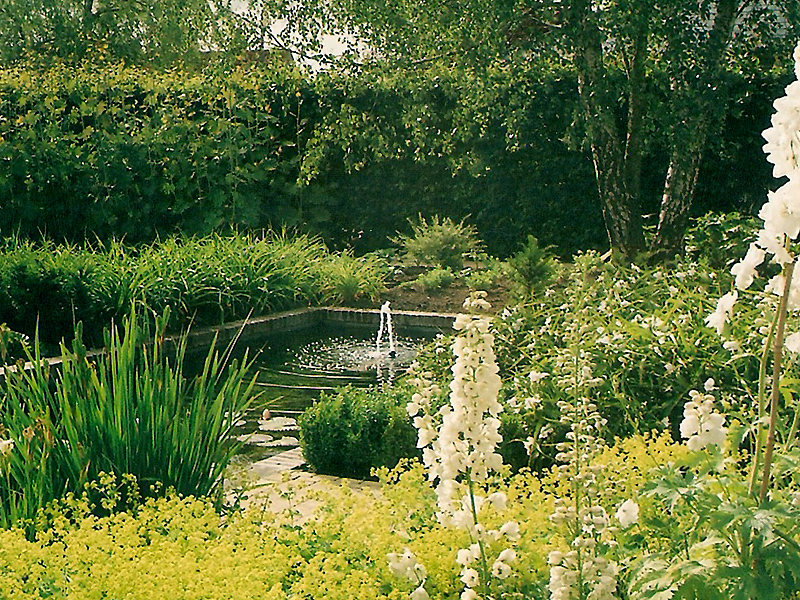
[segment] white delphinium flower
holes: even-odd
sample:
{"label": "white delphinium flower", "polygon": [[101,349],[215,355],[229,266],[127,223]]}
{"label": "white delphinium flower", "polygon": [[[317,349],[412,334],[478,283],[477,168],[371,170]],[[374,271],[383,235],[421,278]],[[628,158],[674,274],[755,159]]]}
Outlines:
{"label": "white delphinium flower", "polygon": [[743,290],[748,288],[753,282],[757,273],[757,267],[762,264],[765,258],[765,251],[755,244],[751,244],[744,259],[732,267],[731,272],[735,277],[735,284],[738,289]]}
{"label": "white delphinium flower", "polygon": [[785,338],[784,342],[784,346],[787,350],[796,354],[800,353],[800,332],[796,332]]}
{"label": "white delphinium flower", "polygon": [[403,554],[391,553],[387,555],[391,572],[397,577],[407,579],[414,583],[419,585],[410,595],[410,600],[428,600],[429,596],[424,587],[427,575],[426,569],[422,564],[418,562],[415,556],[408,548],[404,548]]}
{"label": "white delphinium flower", "polygon": [[709,394],[703,394],[695,390],[690,390],[690,400],[684,405],[684,417],[680,425],[680,432],[682,437],[687,438],[687,446],[692,450],[696,451],[712,445],[723,446],[727,432],[724,426],[725,417],[714,410],[715,397]]}
{"label": "white delphinium flower", "polygon": [[536,383],[540,382],[540,381],[549,376],[549,373],[543,372],[532,371],[529,375],[530,382]]}
{"label": "white delphinium flower", "polygon": [[[745,257],[731,269],[736,287],[742,290],[747,289],[753,282],[757,274],[757,268],[770,254],[772,262],[784,267],[793,263],[797,258],[789,244],[800,235],[800,81],[794,81],[785,88],[786,95],[774,101],[775,112],[771,119],[771,126],[762,133],[766,143],[763,147],[769,162],[773,164],[773,175],[777,178],[787,177],[787,181],[777,190],[768,192],[767,201],[760,210],[758,215],[763,221],[763,226],[754,243],[750,245]],[[736,300],[735,291],[721,298],[714,313],[706,318],[706,323],[721,334]],[[800,309],[800,278],[792,278],[790,289],[789,306],[790,310]],[[784,275],[779,275],[771,279],[766,291],[781,297],[784,293]],[[795,50],[795,71],[800,78],[800,43]]]}
{"label": "white delphinium flower", "polygon": [[602,506],[598,505],[599,495],[596,479],[597,469],[591,465],[591,458],[602,449],[602,443],[596,436],[596,432],[605,422],[599,414],[594,404],[582,397],[575,405],[564,401],[559,403],[562,413],[562,421],[571,425],[566,442],[559,444],[557,459],[561,464],[556,469],[559,478],[574,490],[580,490],[573,499],[556,498],[554,512],[550,517],[552,522],[563,527],[568,533],[572,550],[566,553],[554,552],[549,555],[551,600],[586,598],[604,600],[613,598],[616,587],[616,565],[598,554],[597,543],[609,533],[609,518]]}
{"label": "white delphinium flower", "polygon": [[425,589],[423,585],[418,586],[410,595],[410,600],[429,600],[429,595]]}
{"label": "white delphinium flower", "polygon": [[616,518],[622,528],[625,529],[638,522],[639,512],[639,507],[637,503],[631,499],[628,499],[620,506],[615,515]]}
{"label": "white delphinium flower", "polygon": [[[489,316],[462,314],[455,317],[454,328],[458,333],[451,346],[456,360],[451,368],[453,377],[450,386],[449,403],[434,413],[431,409],[431,400],[438,392],[423,378],[417,378],[418,390],[407,407],[418,430],[418,447],[423,448],[423,460],[429,479],[434,482],[438,508],[436,517],[442,524],[466,529],[474,543],[468,548],[457,551],[457,561],[462,567],[460,579],[466,586],[461,599],[479,598],[475,588],[488,589],[490,575],[503,580],[510,574],[510,548],[499,554],[508,560],[495,560],[496,566],[486,562],[487,545],[498,541],[505,536],[510,542],[519,538],[519,529],[514,523],[507,523],[499,530],[487,530],[477,519],[482,507],[491,506],[494,511],[504,511],[507,500],[504,494],[496,492],[485,498],[473,493],[474,486],[486,483],[490,473],[502,468],[502,458],[496,450],[501,438],[499,414],[504,409],[497,399],[501,384],[493,348],[494,339]],[[463,304],[467,310],[486,309],[490,305],[483,299],[485,293],[477,292]]]}
{"label": "white delphinium flower", "polygon": [[724,295],[718,300],[716,308],[714,312],[706,317],[705,321],[708,326],[715,328],[720,335],[723,333],[725,325],[729,319],[735,304],[738,298],[738,292],[735,290]]}
{"label": "white delphinium flower", "polygon": [[[455,339],[452,347],[456,360],[452,367],[453,379],[450,385],[450,404],[440,410],[441,424],[435,436],[427,435],[423,440],[421,428],[420,446],[432,451],[423,453],[423,459],[430,478],[439,482],[436,487],[440,519],[445,523],[464,510],[460,505],[466,491],[459,477],[468,473],[473,482],[483,483],[491,472],[502,467],[502,459],[495,449],[501,440],[499,415],[503,408],[497,398],[501,383],[493,348],[494,337],[490,330],[490,317],[470,315],[458,315],[453,326],[460,334]],[[466,308],[481,307],[485,303],[479,296],[465,301]],[[430,429],[430,422],[421,420],[419,426],[416,418],[415,425]]]}

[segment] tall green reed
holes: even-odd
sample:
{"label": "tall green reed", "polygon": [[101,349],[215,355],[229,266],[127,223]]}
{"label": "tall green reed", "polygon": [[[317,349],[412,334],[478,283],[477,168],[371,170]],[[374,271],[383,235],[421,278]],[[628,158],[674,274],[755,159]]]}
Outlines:
{"label": "tall green reed", "polygon": [[88,483],[100,480],[104,473],[137,478],[143,496],[158,494],[159,490],[172,489],[183,495],[208,495],[220,503],[225,469],[239,445],[230,436],[236,420],[253,398],[254,383],[246,356],[241,362],[229,359],[232,345],[222,354],[212,345],[198,374],[189,378],[183,368],[187,339],[184,335],[171,347],[162,338],[168,316],[158,318],[153,329],[132,313],[122,324],[107,331],[105,349],[92,356],[81,341],[80,326],[70,348],[62,346],[62,361],[57,368],[42,360],[37,344],[26,369],[21,363],[5,372],[0,388],[0,438],[13,440],[13,446],[0,456],[0,525],[5,526],[21,521],[30,523],[40,508],[70,492],[81,494]]}

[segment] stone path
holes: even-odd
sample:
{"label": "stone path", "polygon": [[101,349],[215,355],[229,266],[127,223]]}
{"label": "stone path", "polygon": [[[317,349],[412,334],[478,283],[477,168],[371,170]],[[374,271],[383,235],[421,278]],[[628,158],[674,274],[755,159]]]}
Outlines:
{"label": "stone path", "polygon": [[248,465],[244,474],[248,483],[239,504],[244,508],[264,510],[291,518],[294,524],[300,524],[312,518],[320,503],[319,494],[331,494],[345,487],[354,493],[363,495],[365,501],[380,495],[380,485],[376,482],[325,476],[297,469],[306,463],[299,448],[294,448]]}
{"label": "stone path", "polygon": [[289,470],[295,469],[305,464],[301,449],[298,447],[269,457],[253,463],[249,466],[249,470],[256,476],[259,481],[274,481],[280,479],[280,474]]}

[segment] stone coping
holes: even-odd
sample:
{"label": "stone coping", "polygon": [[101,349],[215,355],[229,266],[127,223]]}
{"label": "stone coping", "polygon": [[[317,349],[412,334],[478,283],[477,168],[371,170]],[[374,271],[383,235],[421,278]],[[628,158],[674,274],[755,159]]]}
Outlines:
{"label": "stone coping", "polygon": [[[207,348],[216,337],[218,346],[224,346],[236,338],[245,342],[272,334],[292,331],[327,324],[340,324],[373,326],[377,332],[380,322],[380,310],[372,309],[358,309],[334,307],[313,307],[282,312],[205,328],[190,332],[187,342],[187,349]],[[444,332],[451,331],[456,314],[407,311],[391,311],[394,328],[400,327],[438,329]]]}

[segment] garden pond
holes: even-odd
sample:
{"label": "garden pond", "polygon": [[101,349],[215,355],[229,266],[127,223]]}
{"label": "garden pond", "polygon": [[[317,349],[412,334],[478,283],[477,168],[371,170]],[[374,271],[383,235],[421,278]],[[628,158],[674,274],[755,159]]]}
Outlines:
{"label": "garden pond", "polygon": [[[257,399],[238,421],[235,431],[237,438],[245,443],[242,453],[252,460],[260,460],[299,444],[296,418],[324,393],[331,393],[342,387],[391,386],[395,379],[406,371],[413,361],[420,346],[445,330],[439,316],[428,325],[395,324],[393,340],[374,323],[341,322],[324,320],[237,341],[232,356],[240,359],[246,352],[256,373]],[[187,362],[201,364],[206,350],[187,353]]]}

